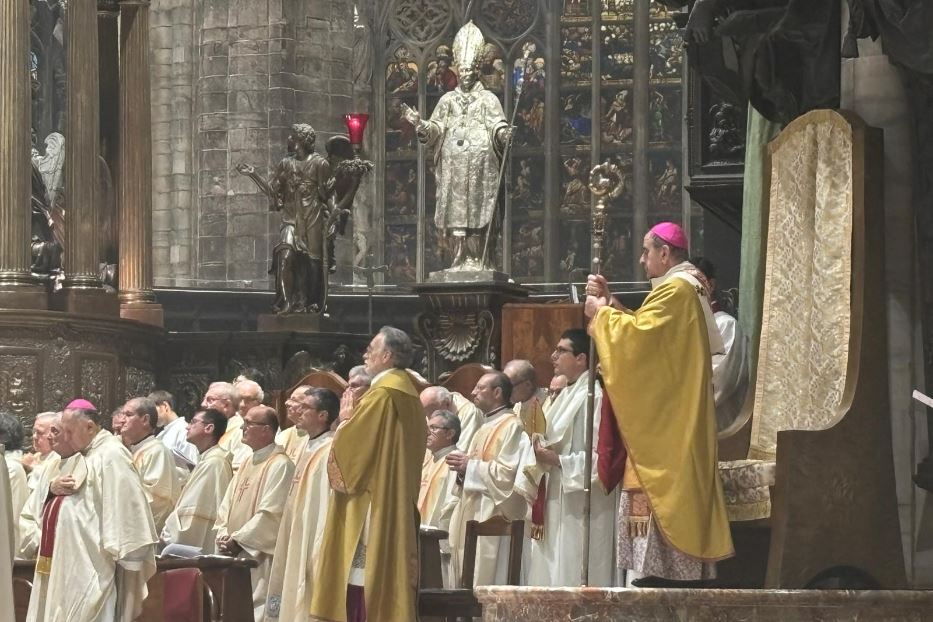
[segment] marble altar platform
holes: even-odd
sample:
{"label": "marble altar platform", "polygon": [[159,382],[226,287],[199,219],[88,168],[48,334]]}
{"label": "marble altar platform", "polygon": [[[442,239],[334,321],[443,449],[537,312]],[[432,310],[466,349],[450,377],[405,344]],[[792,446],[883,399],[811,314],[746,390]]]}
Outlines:
{"label": "marble altar platform", "polygon": [[545,588],[497,586],[476,588],[475,593],[483,608],[483,622],[781,622],[919,622],[933,619],[933,591],[754,590],[682,589],[657,589]]}

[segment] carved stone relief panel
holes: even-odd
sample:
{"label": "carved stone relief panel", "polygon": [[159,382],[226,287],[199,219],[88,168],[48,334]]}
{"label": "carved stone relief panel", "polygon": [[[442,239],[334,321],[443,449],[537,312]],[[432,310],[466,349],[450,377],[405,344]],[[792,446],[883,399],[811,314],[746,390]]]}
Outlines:
{"label": "carved stone relief panel", "polygon": [[115,394],[114,387],[116,375],[116,359],[109,357],[88,357],[80,359],[78,375],[80,379],[80,396],[90,401],[101,410],[108,409],[115,407]]}
{"label": "carved stone relief panel", "polygon": [[130,366],[125,371],[124,399],[128,400],[134,397],[149,395],[156,387],[155,375],[152,371]]}
{"label": "carved stone relief panel", "polygon": [[31,429],[32,424],[39,407],[38,395],[41,385],[41,365],[39,352],[32,350],[9,348],[0,348],[0,400],[15,414],[20,417],[25,429]]}

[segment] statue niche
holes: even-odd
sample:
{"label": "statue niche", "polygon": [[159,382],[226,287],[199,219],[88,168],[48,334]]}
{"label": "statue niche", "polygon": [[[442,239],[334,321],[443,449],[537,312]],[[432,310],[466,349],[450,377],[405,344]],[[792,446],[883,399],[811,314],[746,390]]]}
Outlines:
{"label": "statue niche", "polygon": [[309,124],[294,124],[287,140],[288,155],[277,164],[268,180],[257,174],[253,165],[238,164],[235,170],[251,179],[268,199],[270,210],[281,213],[280,238],[273,251],[272,273],[275,281],[275,295],[273,309],[276,314],[308,313],[321,314],[325,311],[329,277],[336,269],[334,254],[334,237],[344,232],[362,176],[372,169],[373,163],[357,158],[346,136],[334,136],[326,143],[327,158],[315,151],[316,132]]}
{"label": "statue niche", "polygon": [[31,272],[38,276],[45,277],[52,281],[57,281],[62,274],[62,261],[64,230],[64,197],[63,186],[64,136],[54,131],[45,140],[45,152],[44,156],[33,148],[31,163],[31,249],[32,257]]}

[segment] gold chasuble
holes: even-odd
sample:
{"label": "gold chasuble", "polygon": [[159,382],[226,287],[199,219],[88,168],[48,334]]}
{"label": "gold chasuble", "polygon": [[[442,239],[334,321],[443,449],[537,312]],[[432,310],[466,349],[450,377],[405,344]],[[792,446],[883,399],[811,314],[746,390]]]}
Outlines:
{"label": "gold chasuble", "polygon": [[[716,422],[711,381],[711,354],[706,322],[699,297],[693,285],[682,278],[669,278],[652,291],[638,311],[629,313],[607,307],[601,308],[592,321],[589,331],[596,343],[606,391],[610,398],[620,432],[638,483],[647,496],[652,514],[665,540],[675,549],[698,560],[710,562],[733,556],[733,549],[717,462]],[[630,473],[626,473],[625,482],[632,482]]]}
{"label": "gold chasuble", "polygon": [[368,619],[374,622],[412,622],[417,620],[418,556],[418,529],[420,521],[416,507],[426,446],[426,423],[418,393],[405,370],[392,369],[379,376],[359,402],[351,419],[340,425],[335,434],[327,466],[331,486],[335,492],[331,498],[315,571],[316,582],[311,601],[311,620],[346,622],[347,583],[366,520],[369,514],[368,538],[365,542],[365,603]]}

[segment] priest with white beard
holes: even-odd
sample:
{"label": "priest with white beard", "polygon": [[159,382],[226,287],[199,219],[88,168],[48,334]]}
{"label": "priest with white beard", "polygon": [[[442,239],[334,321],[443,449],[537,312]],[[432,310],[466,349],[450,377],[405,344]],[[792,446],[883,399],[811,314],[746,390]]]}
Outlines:
{"label": "priest with white beard", "polygon": [[139,397],[129,400],[123,407],[124,423],[121,433],[122,441],[132,452],[134,465],[141,478],[147,496],[157,532],[161,532],[167,518],[174,508],[183,487],[182,474],[177,470],[173,452],[154,435],[158,419],[158,412],[154,402],[148,398]]}
{"label": "priest with white beard", "polygon": [[218,514],[218,509],[233,476],[232,461],[230,454],[217,444],[225,432],[227,420],[223,414],[213,409],[196,411],[187,427],[186,442],[196,447],[199,453],[197,464],[187,481],[175,507],[168,517],[161,533],[161,541],[167,545],[181,545],[196,548],[203,554],[214,554],[216,535],[215,524]]}
{"label": "priest with white beard", "polygon": [[[421,524],[449,532],[451,516],[458,499],[453,493],[457,472],[450,470],[445,457],[456,449],[460,431],[460,422],[456,415],[449,411],[441,410],[433,413],[428,419],[427,451],[422,470],[422,478],[418,501],[418,507],[421,518]],[[449,540],[444,540],[439,543],[441,557],[442,583],[445,588],[454,588],[450,573],[450,549]]]}
{"label": "priest with white beard", "polygon": [[251,569],[254,615],[257,622],[262,621],[266,601],[268,582],[277,535],[294,471],[294,466],[281,447],[273,443],[279,422],[275,410],[266,406],[256,406],[248,411],[243,419],[242,432],[243,443],[253,451],[236,473],[225,494],[218,511],[216,546],[220,554],[257,560],[258,566]]}
{"label": "priest with white beard", "polygon": [[155,572],[155,546],[157,539],[146,496],[129,452],[119,440],[101,427],[110,417],[101,413],[88,401],[80,399],[70,403],[62,413],[62,441],[77,453],[51,486],[52,495],[46,504],[43,519],[44,525],[27,616],[27,622],[63,621],[74,622],[130,622],[138,617],[148,592],[146,582]]}
{"label": "priest with white beard", "polygon": [[292,410],[296,417],[295,425],[304,431],[304,445],[301,450],[278,533],[269,584],[265,615],[266,621],[281,620],[291,622],[309,621],[312,588],[314,584],[314,562],[316,555],[315,545],[324,529],[331,489],[327,472],[327,461],[334,435],[330,428],[340,413],[340,399],[329,389],[307,387]]}
{"label": "priest with white beard", "polygon": [[33,441],[35,447],[48,447],[48,455],[43,461],[32,489],[22,510],[19,521],[19,534],[18,549],[16,555],[17,559],[31,560],[36,558],[40,542],[43,510],[50,491],[50,483],[58,477],[62,460],[75,454],[74,450],[65,444],[61,429],[61,415],[53,412],[51,417],[46,417],[40,432],[44,430],[44,438],[37,438],[37,431],[34,426]]}
{"label": "priest with white beard", "polygon": [[[533,438],[533,446],[525,452],[515,488],[533,505],[532,514],[539,532],[529,542],[529,562],[525,573],[525,584],[540,586],[577,586],[581,584],[582,557],[585,520],[583,515],[586,451],[585,431],[587,410],[589,337],[583,329],[569,329],[563,333],[551,357],[555,373],[567,377],[568,385],[551,404],[547,412],[546,432]],[[600,485],[595,466],[595,448],[591,478],[590,542],[588,586],[609,587],[616,585],[615,553],[617,492],[605,493]],[[598,384],[595,389],[594,430],[598,430],[602,393]],[[538,485],[545,478],[545,491]]]}
{"label": "priest with white beard", "polygon": [[30,492],[35,488],[45,468],[50,464],[57,464],[58,456],[50,445],[49,430],[51,424],[56,418],[60,419],[60,413],[54,412],[44,412],[38,414],[34,420],[32,437],[33,453],[24,455],[22,463],[27,472],[27,481]]}
{"label": "priest with white beard", "polygon": [[467,451],[474,435],[484,422],[483,412],[473,402],[457,392],[448,391],[444,386],[429,386],[421,392],[420,397],[425,417],[429,417],[438,410],[446,410],[454,413],[460,422],[461,429],[457,447],[461,451]]}
{"label": "priest with white beard", "polygon": [[[523,451],[529,444],[520,419],[511,409],[511,381],[502,372],[490,372],[481,377],[473,392],[474,403],[484,414],[484,422],[472,439],[467,453],[456,450],[447,455],[446,460],[451,470],[458,474],[453,494],[459,496],[450,521],[451,579],[453,584],[459,585],[463,562],[466,524],[468,520],[484,521],[499,515],[509,520],[524,519],[527,509],[527,502],[513,490]],[[508,565],[509,537],[483,537],[477,541],[474,580],[474,585],[506,584]]]}

